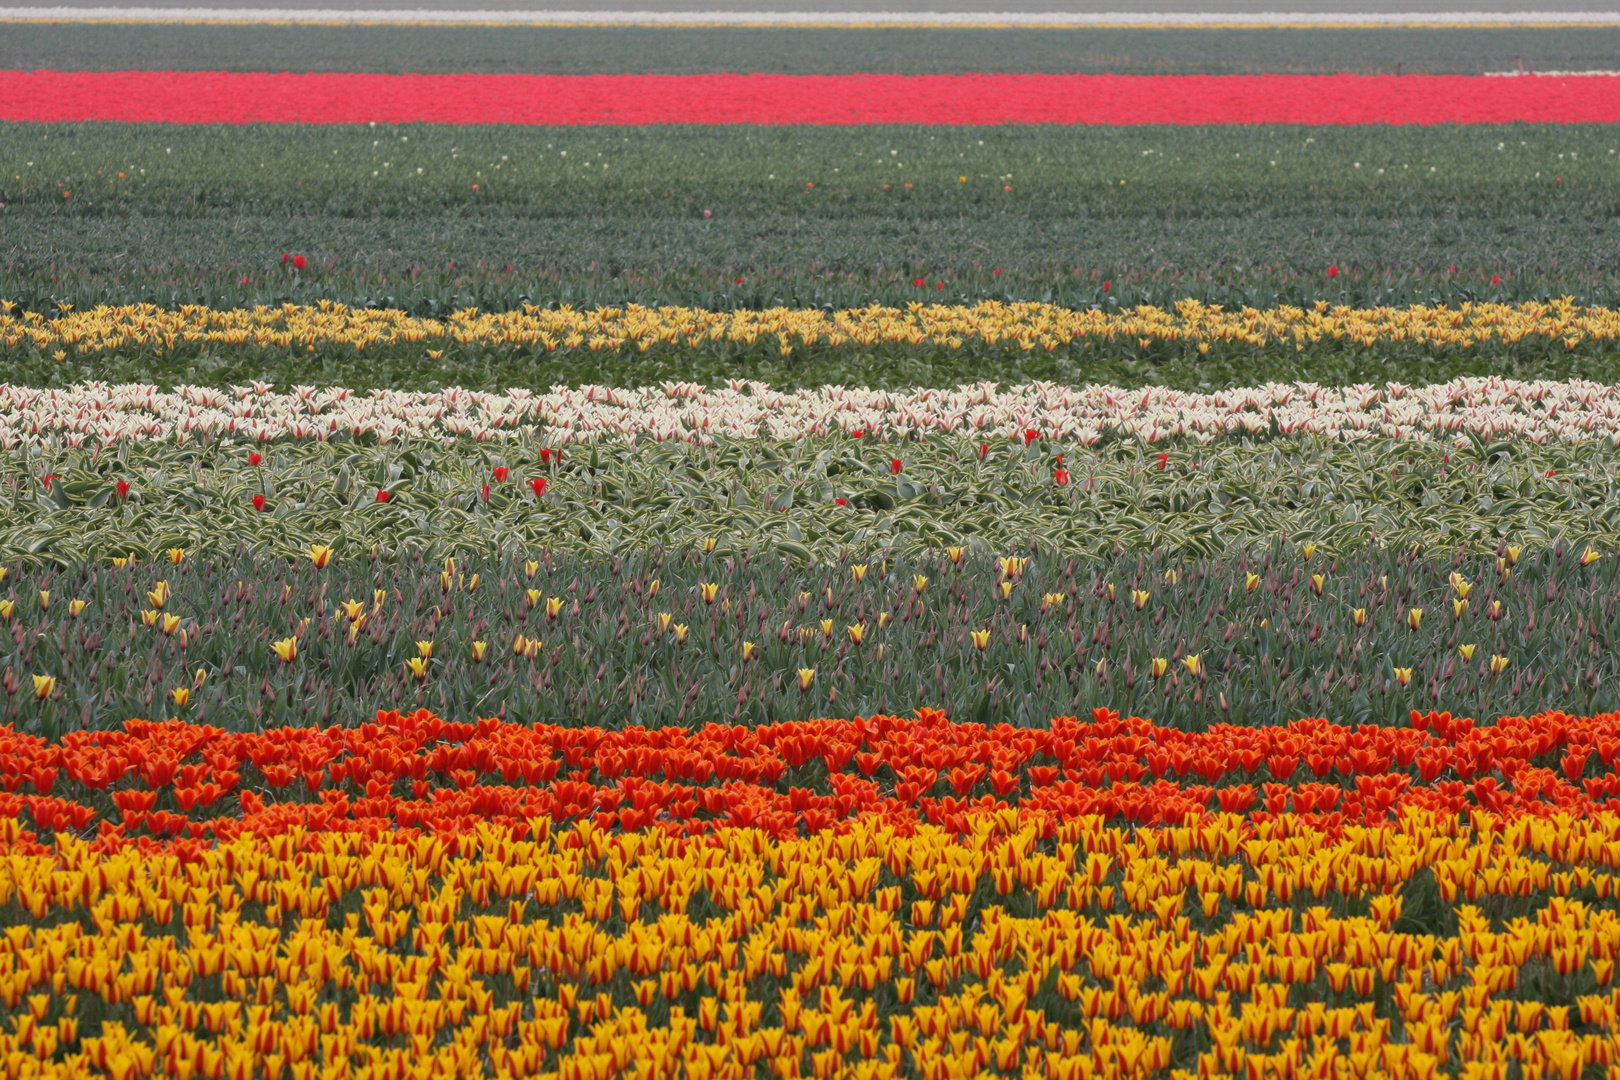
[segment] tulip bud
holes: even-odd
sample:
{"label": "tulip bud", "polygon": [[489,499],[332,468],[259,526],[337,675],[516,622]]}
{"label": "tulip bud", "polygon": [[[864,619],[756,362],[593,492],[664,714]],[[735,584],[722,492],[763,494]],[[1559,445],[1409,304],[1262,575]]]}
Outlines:
{"label": "tulip bud", "polygon": [[757,646],[752,642],[745,640],[741,644],[741,657],[744,662],[751,660],[757,653]]}
{"label": "tulip bud", "polygon": [[1252,591],[1257,587],[1261,580],[1260,575],[1249,571],[1246,575],[1246,591]]}
{"label": "tulip bud", "polygon": [[1365,625],[1367,620],[1367,610],[1364,608],[1355,608],[1352,613],[1354,625],[1360,627]]}
{"label": "tulip bud", "polygon": [[471,644],[472,659],[476,662],[484,662],[487,646],[487,641],[478,640],[474,640]]}

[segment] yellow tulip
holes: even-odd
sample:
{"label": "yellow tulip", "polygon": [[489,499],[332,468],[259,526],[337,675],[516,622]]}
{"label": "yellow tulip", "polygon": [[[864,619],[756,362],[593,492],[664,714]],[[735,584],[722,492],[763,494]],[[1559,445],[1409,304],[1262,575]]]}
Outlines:
{"label": "yellow tulip", "polygon": [[421,657],[411,657],[406,660],[406,666],[414,677],[418,680],[425,680],[427,676],[428,666],[428,660]]}
{"label": "yellow tulip", "polygon": [[345,615],[352,621],[356,620],[362,617],[365,609],[363,603],[355,600],[345,600],[340,606]]}
{"label": "yellow tulip", "polygon": [[1423,608],[1411,608],[1408,613],[1407,620],[1408,626],[1413,630],[1417,630],[1420,626],[1423,614]]}
{"label": "yellow tulip", "polygon": [[182,562],[187,551],[183,548],[171,548],[167,551],[173,564],[178,565]]}
{"label": "yellow tulip", "polygon": [[811,688],[815,675],[815,669],[811,668],[800,668],[797,672],[799,688],[802,692],[806,692]]}
{"label": "yellow tulip", "polygon": [[1310,579],[1313,592],[1318,595],[1322,593],[1325,583],[1325,575],[1321,574],[1313,574]]}
{"label": "yellow tulip", "polygon": [[946,553],[952,564],[959,564],[965,552],[965,548],[960,546],[947,546]]}
{"label": "yellow tulip", "polygon": [[878,614],[877,626],[880,630],[884,628],[890,617],[890,612],[884,611]]}
{"label": "yellow tulip", "polygon": [[1100,658],[1095,667],[1096,677],[1101,678],[1106,675],[1107,667],[1107,663],[1106,658]]}
{"label": "yellow tulip", "polygon": [[297,657],[297,646],[295,637],[290,637],[273,642],[271,647],[277,656],[285,663],[290,663]]}
{"label": "yellow tulip", "polygon": [[745,640],[741,644],[741,657],[744,662],[751,661],[757,654],[757,647],[755,643]]}
{"label": "yellow tulip", "polygon": [[1043,596],[1042,609],[1043,612],[1054,607],[1059,607],[1063,605],[1067,599],[1066,594],[1060,593],[1048,593]]}
{"label": "yellow tulip", "polygon": [[854,645],[859,646],[862,642],[865,630],[865,622],[862,623],[852,624],[846,627],[846,631],[850,641]]}
{"label": "yellow tulip", "polygon": [[1472,587],[1470,583],[1459,573],[1454,571],[1450,574],[1449,581],[1458,598],[1465,599],[1467,598]]}
{"label": "yellow tulip", "polygon": [[862,583],[867,575],[868,568],[868,564],[852,564],[851,571],[855,581]]}
{"label": "yellow tulip", "polygon": [[1151,596],[1147,590],[1133,590],[1131,594],[1132,602],[1137,610],[1143,609]]}
{"label": "yellow tulip", "polygon": [[820,620],[820,627],[824,637],[829,637],[832,635],[834,623],[831,618]]}
{"label": "yellow tulip", "polygon": [[76,618],[80,615],[87,605],[87,601],[82,599],[74,599],[68,603],[68,613],[71,618]]}
{"label": "yellow tulip", "polygon": [[542,596],[541,590],[532,588],[527,590],[525,594],[530,608],[538,606]]}
{"label": "yellow tulip", "polygon": [[1175,585],[1179,579],[1179,575],[1177,571],[1173,569],[1167,569],[1164,573],[1164,580],[1167,585]]}
{"label": "yellow tulip", "polygon": [[15,601],[8,599],[4,600],[0,600],[0,620],[7,620],[11,619],[14,613],[15,605]]}
{"label": "yellow tulip", "polygon": [[1508,567],[1515,566],[1519,560],[1521,555],[1521,550],[1520,546],[1510,545],[1506,548],[1506,559]]}
{"label": "yellow tulip", "polygon": [[487,642],[482,640],[474,640],[471,644],[471,649],[472,657],[475,662],[482,662],[485,658],[487,646]]}
{"label": "yellow tulip", "polygon": [[170,595],[170,591],[166,581],[158,581],[153,589],[147,593],[149,601],[152,607],[158,610],[163,610]]}
{"label": "yellow tulip", "polygon": [[57,682],[53,676],[36,674],[32,677],[37,699],[42,701],[52,696]]}
{"label": "yellow tulip", "polygon": [[195,673],[193,683],[193,689],[200,688],[205,682],[207,678],[207,674],[204,668],[198,668]]}
{"label": "yellow tulip", "polygon": [[1202,671],[1201,654],[1191,654],[1181,660],[1191,676],[1198,677]]}
{"label": "yellow tulip", "polygon": [[1311,559],[1317,549],[1317,545],[1313,542],[1308,542],[1303,545],[1303,556],[1307,560]]}
{"label": "yellow tulip", "polygon": [[1156,679],[1161,678],[1168,672],[1168,659],[1161,657],[1152,657],[1150,667],[1152,677]]}
{"label": "yellow tulip", "polygon": [[382,589],[375,589],[373,597],[373,610],[380,610],[386,598],[386,590]]}
{"label": "yellow tulip", "polygon": [[925,575],[914,575],[914,592],[921,593],[925,591],[929,583],[929,578]]}
{"label": "yellow tulip", "polygon": [[706,583],[700,582],[699,586],[702,601],[707,604],[713,604],[717,596],[719,587],[718,583]]}
{"label": "yellow tulip", "polygon": [[187,705],[191,690],[187,687],[176,687],[171,690],[170,694],[176,707],[183,708]]}
{"label": "yellow tulip", "polygon": [[653,578],[649,583],[647,588],[646,595],[648,599],[654,598],[659,594],[661,583],[659,578]]}
{"label": "yellow tulip", "polygon": [[972,643],[977,650],[982,651],[986,650],[988,646],[991,633],[989,629],[982,629],[970,631],[970,635]]}
{"label": "yellow tulip", "polygon": [[1015,582],[1009,580],[1000,582],[1000,589],[1003,600],[1009,599]]}
{"label": "yellow tulip", "polygon": [[1413,669],[1409,667],[1404,668],[1396,666],[1393,670],[1396,682],[1403,687],[1409,684],[1412,677]]}
{"label": "yellow tulip", "polygon": [[686,639],[688,628],[687,624],[675,624],[672,629],[677,643],[682,645]]}
{"label": "yellow tulip", "polygon": [[419,657],[426,659],[431,658],[434,645],[433,641],[429,640],[420,640],[416,642]]}
{"label": "yellow tulip", "polygon": [[1476,649],[1476,645],[1471,643],[1458,646],[1458,653],[1465,662],[1471,661],[1473,655]]}
{"label": "yellow tulip", "polygon": [[1502,612],[1502,605],[1500,600],[1493,600],[1490,611],[1490,616],[1493,620],[1501,618]]}
{"label": "yellow tulip", "polygon": [[711,553],[717,548],[717,538],[707,538],[704,542],[703,549],[706,554]]}
{"label": "yellow tulip", "polygon": [[[161,613],[156,610],[152,609],[146,609],[142,611],[142,618],[143,626],[156,626]],[[0,604],[0,614],[5,614],[9,616],[9,611],[3,610],[3,604]]]}
{"label": "yellow tulip", "polygon": [[1355,608],[1352,613],[1354,625],[1359,627],[1365,625],[1367,620],[1367,610],[1364,608]]}
{"label": "yellow tulip", "polygon": [[1590,547],[1587,547],[1580,559],[1580,565],[1584,567],[1588,566],[1597,561],[1603,556]]}
{"label": "yellow tulip", "polygon": [[1251,572],[1246,572],[1246,591],[1253,591],[1259,584],[1262,578],[1258,574]]}
{"label": "yellow tulip", "polygon": [[672,622],[672,614],[663,611],[656,616],[656,624],[660,633],[667,632]]}
{"label": "yellow tulip", "polygon": [[563,599],[559,597],[548,597],[546,603],[546,613],[548,620],[556,618],[561,611],[564,603]]}
{"label": "yellow tulip", "polygon": [[1468,601],[1464,599],[1453,599],[1454,619],[1461,619],[1468,609]]}
{"label": "yellow tulip", "polygon": [[524,563],[525,574],[528,579],[532,579],[539,569],[540,563],[534,560],[529,560]]}
{"label": "yellow tulip", "polygon": [[50,598],[50,592],[47,590],[39,590],[40,605],[41,609],[48,609]]}
{"label": "yellow tulip", "polygon": [[178,615],[166,614],[162,616],[161,628],[162,632],[166,637],[171,635],[180,627],[181,619]]}
{"label": "yellow tulip", "polygon": [[329,545],[315,545],[306,550],[313,565],[318,569],[325,568],[331,561],[334,555],[334,551]]}
{"label": "yellow tulip", "polygon": [[1490,659],[1490,670],[1492,674],[1499,674],[1506,670],[1509,664],[1509,659],[1505,656],[1493,654]]}

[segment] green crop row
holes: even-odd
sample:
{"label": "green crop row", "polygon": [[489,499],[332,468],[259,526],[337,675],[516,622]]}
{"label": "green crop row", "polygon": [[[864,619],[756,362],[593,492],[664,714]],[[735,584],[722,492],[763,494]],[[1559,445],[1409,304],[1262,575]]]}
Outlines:
{"label": "green crop row", "polygon": [[[677,303],[716,309],[901,304],[912,300],[1042,300],[1073,306],[1172,302],[1189,296],[1230,307],[1327,301],[1363,306],[1570,295],[1585,303],[1620,305],[1613,222],[1620,211],[1620,139],[1604,126],[1094,128],[1090,127],[895,128],[210,127],[0,124],[0,295],[33,310],[140,301],[225,307],[328,299],[434,315],[471,306],[492,311],[527,304]],[[305,270],[287,270],[282,255],[304,255]]]}
{"label": "green crop row", "polygon": [[[1093,448],[1041,441],[1026,445],[942,436],[888,443],[845,437],[784,442],[720,438],[711,446],[672,442],[568,447],[559,455],[524,436],[503,444],[417,440],[384,444],[340,434],[325,442],[143,444],[14,452],[0,478],[0,554],[9,559],[64,566],[131,553],[145,560],[172,548],[220,555],[243,545],[288,557],[321,543],[352,560],[373,549],[421,549],[430,559],[503,550],[595,551],[607,556],[716,543],[721,554],[831,559],[844,551],[918,559],[956,544],[984,554],[1016,549],[1077,552],[1136,551],[1201,554],[1250,549],[1284,538],[1338,553],[1362,548],[1493,551],[1503,541],[1535,547],[1620,543],[1620,469],[1608,441],[1485,444],[1463,451],[1412,441],[1322,443],[1303,436],[1167,446],[1162,461],[1155,447],[1115,437]],[[1054,482],[1057,454],[1064,455],[1065,484]]]}
{"label": "green crop row", "polygon": [[173,714],[234,729],[355,721],[381,708],[431,707],[441,715],[607,725],[760,722],[940,706],[954,719],[1032,725],[1102,705],[1186,727],[1325,714],[1343,722],[1395,723],[1417,708],[1493,717],[1556,707],[1591,714],[1620,704],[1620,653],[1615,649],[1620,570],[1614,551],[1565,547],[1445,558],[1374,550],[1337,558],[1306,544],[1211,560],[1154,554],[988,556],[952,550],[916,557],[848,554],[816,563],[680,546],[608,557],[566,546],[487,557],[430,559],[421,551],[343,552],[333,559],[193,555],[58,567],[9,566],[0,614],[0,717],[43,734]]}
{"label": "green crop row", "polygon": [[476,26],[300,25],[8,23],[0,44],[0,69],[537,73],[546,74],[763,72],[784,74],[1021,72],[1142,74],[1369,73],[1477,74],[1512,70],[1586,70],[1607,68],[1620,48],[1620,29],[1609,27],[1286,28],[1268,29],[859,28],[753,27],[708,28]]}

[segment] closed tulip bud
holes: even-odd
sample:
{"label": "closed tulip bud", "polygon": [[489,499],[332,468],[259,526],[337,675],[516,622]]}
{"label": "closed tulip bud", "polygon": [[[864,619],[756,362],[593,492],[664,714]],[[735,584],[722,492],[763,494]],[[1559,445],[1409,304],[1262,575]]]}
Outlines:
{"label": "closed tulip bud", "polygon": [[532,560],[527,560],[524,565],[525,573],[527,578],[532,579],[538,571],[540,565],[538,561]]}
{"label": "closed tulip bud", "polygon": [[877,625],[880,630],[885,627],[890,616],[889,612],[885,611],[879,613],[878,618]]}
{"label": "closed tulip bud", "polygon": [[1409,667],[1404,668],[1396,666],[1393,670],[1395,681],[1402,686],[1407,686],[1410,682],[1412,677],[1413,669]]}
{"label": "closed tulip bud", "polygon": [[653,578],[648,585],[646,593],[648,599],[652,599],[658,595],[661,583],[659,578]]}
{"label": "closed tulip bud", "polygon": [[1315,574],[1311,576],[1311,583],[1312,591],[1319,596],[1322,593],[1325,582],[1325,575],[1321,574]]}
{"label": "closed tulip bud", "polygon": [[797,670],[798,682],[801,692],[807,692],[812,686],[815,675],[815,669],[811,668],[801,668]]}
{"label": "closed tulip bud", "polygon": [[308,550],[308,554],[313,565],[318,569],[325,568],[331,561],[335,552],[329,545],[313,545]]}
{"label": "closed tulip bud", "polygon": [[87,601],[80,599],[76,599],[69,602],[68,607],[68,612],[71,618],[76,618],[80,615],[87,605]]}
{"label": "closed tulip bud", "polygon": [[56,686],[56,681],[53,676],[36,674],[32,676],[37,700],[45,700],[52,696]]}
{"label": "closed tulip bud", "polygon": [[860,582],[864,581],[868,571],[868,564],[852,564],[851,569],[852,575],[855,581]]}
{"label": "closed tulip bud", "polygon": [[990,630],[986,629],[970,631],[970,636],[974,647],[981,652],[987,649],[990,638]]}
{"label": "closed tulip bud", "polygon": [[1013,581],[1002,581],[1000,584],[1000,589],[1003,600],[1009,599],[1014,585]]}
{"label": "closed tulip bud", "polygon": [[485,658],[487,646],[487,642],[480,640],[474,640],[471,644],[472,659],[476,662],[482,662]]}
{"label": "closed tulip bud", "polygon": [[1261,580],[1260,575],[1252,572],[1246,572],[1245,586],[1247,591],[1253,591],[1259,584]]}
{"label": "closed tulip bud", "polygon": [[683,644],[686,639],[688,628],[687,624],[675,624],[672,629],[677,644]]}
{"label": "closed tulip bud", "polygon": [[1018,636],[1018,640],[1020,644],[1028,643],[1028,629],[1027,624],[1020,624]]}
{"label": "closed tulip bud", "polygon": [[296,640],[293,636],[273,642],[271,647],[276,655],[285,663],[290,663],[294,661],[297,655],[297,645]]}
{"label": "closed tulip bud", "polygon": [[752,660],[757,654],[757,647],[755,643],[745,640],[741,644],[741,657],[744,662]]}
{"label": "closed tulip bud", "polygon": [[1509,664],[1509,659],[1505,656],[1493,654],[1490,659],[1490,670],[1492,674],[1499,674],[1506,670]]}
{"label": "closed tulip bud", "polygon": [[1468,601],[1464,599],[1453,599],[1454,619],[1461,619],[1468,609]]}
{"label": "closed tulip bud", "polygon": [[434,643],[430,640],[420,640],[416,642],[419,657],[426,659],[431,658],[433,651]]}
{"label": "closed tulip bud", "polygon": [[947,556],[952,564],[959,564],[965,553],[965,548],[960,546],[948,546],[946,550]]}
{"label": "closed tulip bud", "polygon": [[914,592],[921,593],[925,591],[929,583],[929,578],[925,575],[914,575]]}
{"label": "closed tulip bud", "polygon": [[411,674],[419,681],[426,679],[428,672],[428,660],[421,657],[411,657],[406,660],[406,665]]}
{"label": "closed tulip bud", "polygon": [[1580,565],[1584,567],[1588,566],[1597,561],[1602,557],[1599,553],[1590,547],[1587,547],[1580,558]]}
{"label": "closed tulip bud", "polygon": [[1179,576],[1177,571],[1173,569],[1167,569],[1164,574],[1164,582],[1168,585],[1174,586],[1179,581]]}
{"label": "closed tulip bud", "polygon": [[1355,608],[1352,613],[1354,625],[1360,627],[1365,625],[1367,620],[1367,610],[1364,608]]}
{"label": "closed tulip bud", "polygon": [[1471,661],[1473,655],[1476,649],[1476,645],[1471,643],[1458,646],[1458,652],[1461,658],[1466,662]]}
{"label": "closed tulip bud", "polygon": [[1502,618],[1502,605],[1500,600],[1493,600],[1491,605],[1489,617],[1494,620]]}
{"label": "closed tulip bud", "polygon": [[1138,610],[1144,609],[1151,595],[1145,590],[1133,590],[1131,596],[1134,607]]}
{"label": "closed tulip bud", "polygon": [[191,691],[189,687],[177,687],[170,690],[171,697],[176,707],[183,708],[187,705]]}
{"label": "closed tulip bud", "polygon": [[1107,663],[1106,658],[1100,658],[1095,665],[1095,673],[1098,678],[1102,678],[1106,676],[1107,668]]}
{"label": "closed tulip bud", "polygon": [[468,591],[476,591],[480,582],[480,575],[475,572],[467,582],[467,587]]}
{"label": "closed tulip bud", "polygon": [[850,624],[846,629],[850,642],[854,645],[859,646],[862,642],[865,630],[865,623]]}
{"label": "closed tulip bud", "polygon": [[1162,678],[1168,672],[1168,659],[1161,657],[1152,657],[1150,667],[1152,677],[1156,679]]}
{"label": "closed tulip bud", "polygon": [[718,583],[700,583],[700,592],[702,601],[706,604],[713,604],[717,596],[719,587]]}
{"label": "closed tulip bud", "polygon": [[193,688],[199,688],[206,682],[207,674],[204,668],[198,668],[195,673],[193,683]]}
{"label": "closed tulip bud", "polygon": [[1110,603],[1114,602],[1116,596],[1115,585],[1111,582],[1106,585],[1106,594],[1107,598]]}
{"label": "closed tulip bud", "polygon": [[1407,624],[1414,631],[1419,629],[1423,614],[1423,608],[1410,608],[1407,617]]}

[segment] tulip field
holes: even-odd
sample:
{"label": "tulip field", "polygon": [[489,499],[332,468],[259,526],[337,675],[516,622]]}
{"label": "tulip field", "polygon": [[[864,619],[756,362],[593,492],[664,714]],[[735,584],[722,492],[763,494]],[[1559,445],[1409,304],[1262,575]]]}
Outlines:
{"label": "tulip field", "polygon": [[0,1080],[1620,1080],[1620,248],[1613,25],[1188,29],[317,25],[283,10],[261,25],[9,8],[0,38]]}

